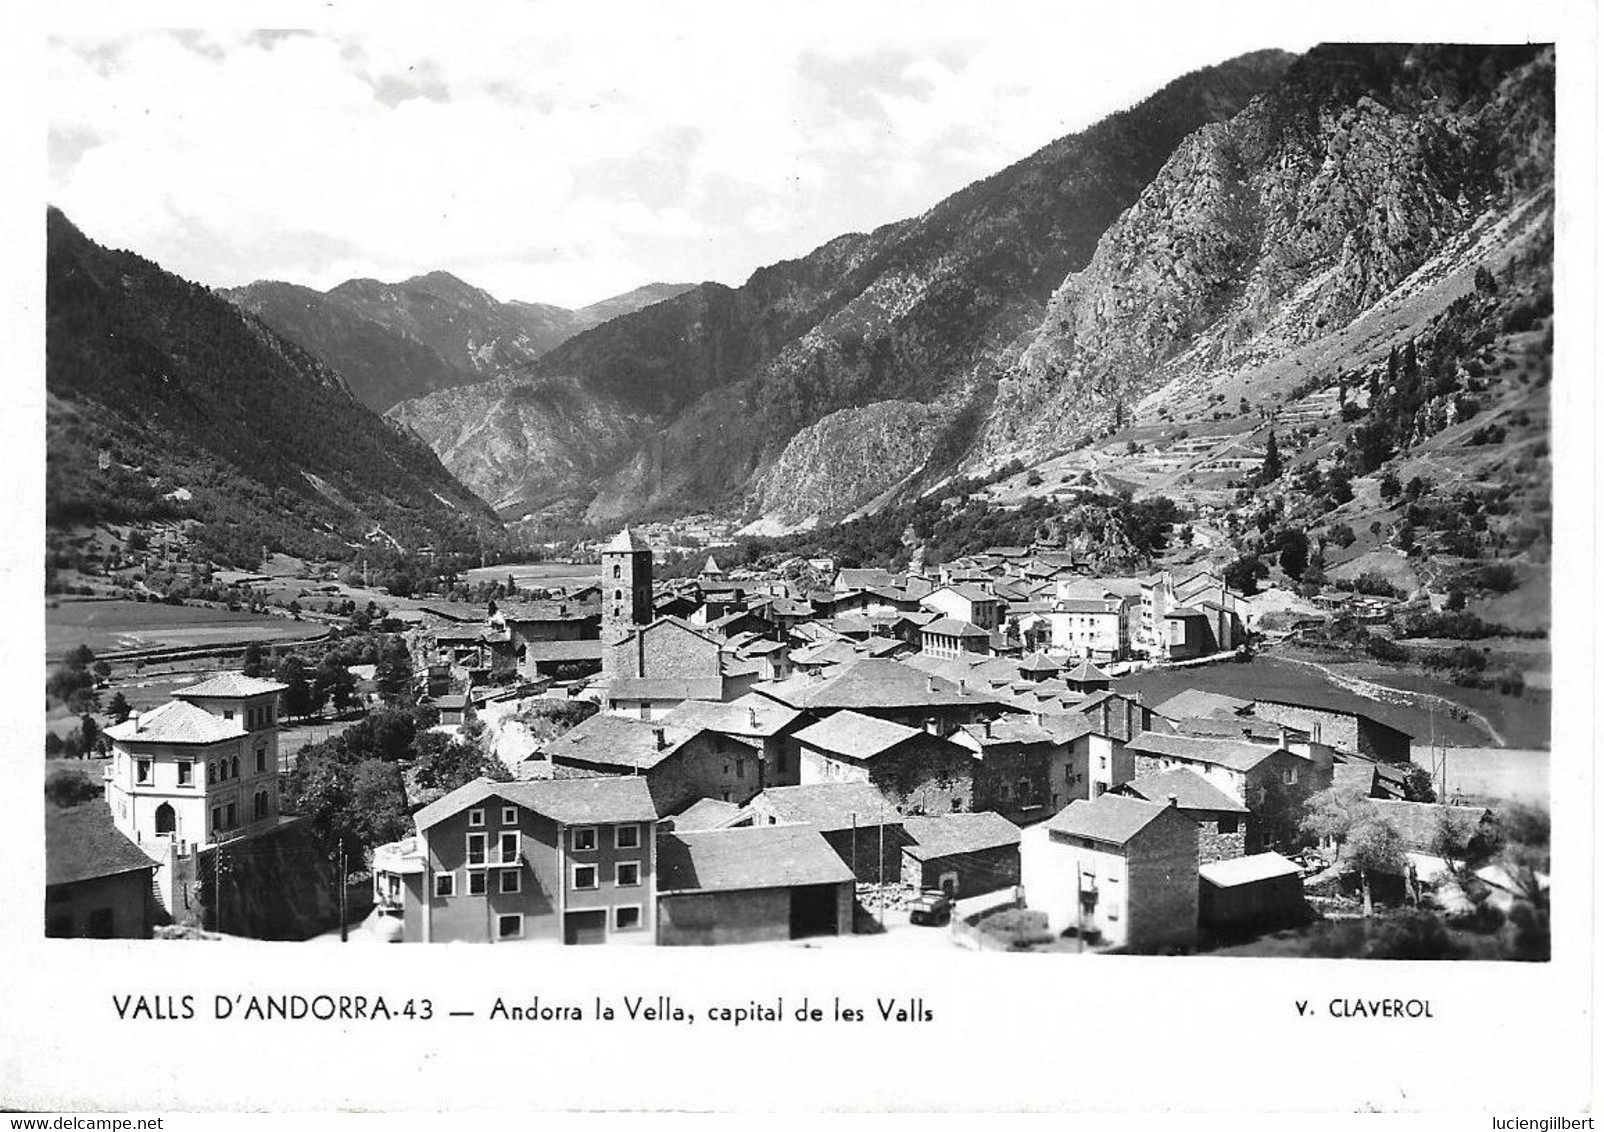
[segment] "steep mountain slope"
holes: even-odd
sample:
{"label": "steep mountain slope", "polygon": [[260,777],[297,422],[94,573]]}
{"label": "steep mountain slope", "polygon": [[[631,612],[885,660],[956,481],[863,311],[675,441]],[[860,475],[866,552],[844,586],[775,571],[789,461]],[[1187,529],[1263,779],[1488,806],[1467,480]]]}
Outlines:
{"label": "steep mountain slope", "polygon": [[[433,398],[395,410],[485,497],[501,500],[590,499],[589,517],[608,521],[625,514],[742,504],[757,481],[752,510],[798,523],[812,517],[796,499],[826,500],[837,515],[920,468],[931,451],[946,459],[967,449],[987,397],[990,365],[995,353],[1039,323],[1054,287],[1088,261],[1104,228],[1137,198],[1183,137],[1205,123],[1225,121],[1280,78],[1291,59],[1282,52],[1259,52],[1182,78],[1134,108],[1060,141],[939,203],[923,216],[832,241],[805,257],[759,270],[740,289],[708,284],[565,341],[532,365],[528,388],[554,383],[585,397],[587,410],[608,419],[604,437],[515,475],[515,461],[468,467],[464,438],[506,411],[494,405],[507,386],[476,388],[448,403]],[[823,435],[797,436],[825,418],[892,401],[928,404],[948,425],[931,433],[929,446],[887,445],[871,479],[854,484],[831,459]],[[873,408],[860,419],[834,417],[827,429],[836,434],[886,424],[885,411]],[[537,428],[522,448],[548,456],[552,438]],[[785,474],[757,478],[778,461]]]}
{"label": "steep mountain slope", "polygon": [[47,518],[52,527],[93,520],[130,521],[161,517],[201,519],[197,534],[206,550],[223,561],[255,562],[263,548],[314,557],[342,557],[369,539],[406,547],[469,548],[497,535],[494,516],[417,440],[355,401],[339,375],[235,306],[131,253],[109,250],[90,241],[56,209],[47,215]]}
{"label": "steep mountain slope", "polygon": [[522,369],[552,347],[584,329],[687,290],[688,285],[652,284],[575,311],[549,304],[501,301],[447,273],[436,271],[391,285],[372,279],[352,279],[326,292],[281,282],[261,281],[221,293],[343,374],[357,399],[381,412],[400,401]]}
{"label": "steep mountain slope", "polygon": [[[1553,53],[1538,47],[1322,46],[1296,63],[1282,84],[1227,123],[1206,126],[1184,141],[1141,197],[1103,236],[1089,265],[1067,278],[1015,363],[1000,369],[995,402],[970,464],[993,465],[1015,458],[1037,459],[1074,447],[1089,435],[1167,410],[1182,420],[1227,397],[1270,404],[1286,400],[1316,365],[1353,364],[1368,350],[1386,352],[1401,307],[1418,326],[1462,291],[1435,285],[1485,258],[1499,259],[1552,222]],[[1286,382],[1293,358],[1306,373]]]}

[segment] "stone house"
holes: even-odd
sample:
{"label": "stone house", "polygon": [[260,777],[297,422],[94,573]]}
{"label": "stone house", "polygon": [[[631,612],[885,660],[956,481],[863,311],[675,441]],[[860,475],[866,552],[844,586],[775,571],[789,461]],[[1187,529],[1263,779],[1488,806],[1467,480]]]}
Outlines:
{"label": "stone house", "polygon": [[48,937],[127,938],[150,938],[155,922],[164,916],[153,880],[159,863],[133,843],[114,823],[110,809],[102,799],[65,810],[47,810],[45,821],[45,933]]}
{"label": "stone house", "polygon": [[748,803],[746,822],[754,826],[775,825],[805,826],[818,831],[861,883],[891,882],[900,877],[902,848],[909,842],[904,825],[906,819],[884,795],[869,782],[851,781],[768,788]]}
{"label": "stone house", "polygon": [[1031,905],[1047,911],[1050,927],[1059,932],[1071,929],[1094,945],[1147,952],[1186,949],[1195,944],[1198,918],[1198,828],[1176,805],[1161,805],[1115,794],[1104,794],[1093,800],[1073,802],[1046,823],[1053,862],[1051,888],[1040,896],[1030,893]]}
{"label": "stone house", "polygon": [[839,711],[797,732],[796,738],[800,746],[800,785],[854,781],[871,783],[903,813],[931,814],[973,810],[975,760],[970,751],[950,740],[924,730],[851,711]]}
{"label": "stone house", "polygon": [[1199,865],[1245,856],[1250,811],[1246,805],[1217,788],[1189,768],[1143,775],[1114,788],[1114,793],[1138,798],[1157,804],[1168,804],[1171,800],[1199,826]]}
{"label": "stone house", "polygon": [[970,897],[1019,885],[1021,873],[1021,831],[1016,825],[997,813],[977,812],[905,818],[904,827],[910,841],[902,849],[904,883],[921,890],[937,889],[952,897]]}

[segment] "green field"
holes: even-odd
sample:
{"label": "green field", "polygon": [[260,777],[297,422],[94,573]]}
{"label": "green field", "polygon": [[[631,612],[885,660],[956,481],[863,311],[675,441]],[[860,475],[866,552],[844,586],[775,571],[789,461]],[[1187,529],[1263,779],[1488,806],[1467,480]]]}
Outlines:
{"label": "green field", "polygon": [[562,562],[538,562],[519,564],[505,564],[470,570],[465,575],[465,580],[470,584],[505,580],[510,573],[519,588],[564,588],[581,586],[596,582],[600,576],[601,568],[599,564],[581,564]]}
{"label": "green field", "polygon": [[76,645],[86,644],[98,654],[133,649],[193,646],[255,640],[268,641],[292,640],[318,636],[328,629],[323,625],[209,607],[112,600],[108,601],[62,601],[53,605],[47,603],[45,612],[47,660],[57,659]]}
{"label": "green field", "polygon": [[1193,688],[1247,699],[1260,698],[1282,699],[1338,709],[1360,711],[1413,735],[1422,749],[1434,733],[1438,742],[1466,746],[1496,745],[1496,739],[1473,718],[1456,718],[1415,699],[1410,693],[1427,691],[1484,714],[1508,746],[1539,747],[1548,744],[1548,693],[1530,689],[1521,697],[1502,696],[1495,691],[1464,689],[1415,671],[1390,668],[1382,665],[1333,663],[1332,657],[1310,653],[1310,657],[1336,674],[1344,674],[1399,689],[1395,697],[1384,700],[1360,695],[1342,686],[1319,668],[1270,655],[1260,656],[1247,663],[1226,663],[1188,668],[1168,668],[1139,672],[1114,682],[1117,691],[1141,691],[1146,703],[1156,706],[1179,692]]}

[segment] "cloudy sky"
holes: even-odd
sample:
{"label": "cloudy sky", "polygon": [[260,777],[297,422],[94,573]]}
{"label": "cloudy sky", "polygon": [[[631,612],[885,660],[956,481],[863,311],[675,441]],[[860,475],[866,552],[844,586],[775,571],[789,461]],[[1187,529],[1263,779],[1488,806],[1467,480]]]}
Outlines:
{"label": "cloudy sky", "polygon": [[[1273,6],[1253,20],[1201,20],[1192,28],[1140,1],[1090,19],[1075,6],[940,4],[693,5],[584,5],[451,8],[451,20],[305,21],[290,29],[58,26],[49,39],[49,197],[96,241],[141,252],[180,274],[220,287],[271,277],[325,288],[356,275],[390,280],[442,268],[505,298],[580,305],[652,280],[742,282],[756,266],[804,253],[831,237],[917,214],[956,189],[1139,99],[1186,71],[1259,47],[1307,48],[1309,32],[1276,20]],[[1174,33],[1156,40],[1149,32],[1161,17]]]}

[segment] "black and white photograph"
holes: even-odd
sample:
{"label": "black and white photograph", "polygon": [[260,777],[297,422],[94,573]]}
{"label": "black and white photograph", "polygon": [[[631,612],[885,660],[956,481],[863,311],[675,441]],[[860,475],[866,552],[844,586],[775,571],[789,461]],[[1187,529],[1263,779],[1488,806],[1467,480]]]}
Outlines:
{"label": "black and white photograph", "polygon": [[[948,2],[920,5],[493,5],[40,11],[26,48],[36,174],[9,203],[7,345],[20,336],[8,596],[18,630],[6,696],[14,777],[6,845],[26,866],[6,929],[33,976],[5,982],[21,1019],[58,978],[105,1043],[244,1041],[268,1058],[357,1045],[423,1059],[413,1081],[329,1074],[293,1098],[230,1072],[207,1084],[35,1048],[0,1056],[0,1106],[40,1111],[500,1108],[1088,1109],[1581,1112],[1592,1104],[1593,686],[1596,105],[1596,9],[1568,4],[1290,12],[1139,3],[1122,11]],[[425,1047],[516,1042],[524,1057],[592,1035],[627,1051],[684,1041],[656,1083],[495,1083],[475,1100],[427,1091],[448,1066]],[[1567,1053],[1501,1052],[1547,1064],[1544,1093],[1486,1079],[1464,1058],[1447,1078],[1392,1086],[1407,1052],[1483,1028],[1518,1047],[1526,1014],[1563,1002]],[[698,1042],[768,1062],[907,1057],[886,1081],[690,1090]],[[1101,1051],[1093,1083],[1054,1090],[1048,1044],[1097,1039],[1173,1042],[1186,1073],[1145,1095],[1138,1064]],[[1258,1073],[1236,1058],[1283,1057],[1266,1092],[1181,1094],[1185,1080]],[[1336,1047],[1373,1049],[1376,1077],[1293,1084]],[[929,1074],[973,1043],[972,1073]]]}

